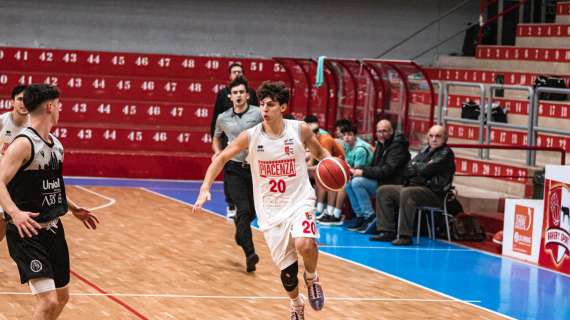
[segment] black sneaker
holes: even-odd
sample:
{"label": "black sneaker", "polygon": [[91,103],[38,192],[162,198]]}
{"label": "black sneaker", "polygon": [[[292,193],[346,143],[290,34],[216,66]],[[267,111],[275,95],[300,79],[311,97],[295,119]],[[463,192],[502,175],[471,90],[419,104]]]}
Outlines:
{"label": "black sneaker", "polygon": [[392,242],[393,245],[398,246],[408,246],[413,244],[411,237],[407,236],[400,236],[399,238],[393,241]]}
{"label": "black sneaker", "polygon": [[348,230],[353,231],[357,231],[364,225],[366,225],[366,219],[362,217],[358,217],[355,222],[354,225],[350,226],[347,227]]}
{"label": "black sneaker", "polygon": [[342,216],[337,218],[332,215],[328,215],[328,214],[322,218],[319,222],[323,225],[340,225],[343,223],[343,219]]}
{"label": "black sneaker", "polygon": [[316,211],[315,216],[315,217],[317,221],[320,221],[328,215],[327,211],[326,209],[321,212],[317,213]]}
{"label": "black sneaker", "polygon": [[395,232],[388,232],[384,231],[377,235],[372,236],[368,239],[371,241],[390,242],[394,241],[396,239],[396,235]]}
{"label": "black sneaker", "polygon": [[374,214],[366,218],[364,224],[357,230],[356,231],[360,233],[366,233],[366,232],[371,226],[371,225],[375,227],[376,225],[376,217]]}
{"label": "black sneaker", "polygon": [[259,257],[258,255],[254,253],[246,258],[246,270],[248,273],[256,271],[256,265],[259,261]]}

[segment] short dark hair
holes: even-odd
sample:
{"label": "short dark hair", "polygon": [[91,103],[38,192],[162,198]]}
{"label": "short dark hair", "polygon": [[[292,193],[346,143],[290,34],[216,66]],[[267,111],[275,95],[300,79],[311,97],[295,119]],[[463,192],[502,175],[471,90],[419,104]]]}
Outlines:
{"label": "short dark hair", "polygon": [[283,119],[296,120],[296,118],[291,114],[285,114],[284,116],[283,114]]}
{"label": "short dark hair", "polygon": [[231,72],[232,68],[236,67],[240,67],[242,71],[242,73],[244,73],[244,69],[242,64],[235,62],[234,62],[230,64],[228,68],[228,73],[231,74]]}
{"label": "short dark hair", "polygon": [[24,92],[24,97],[23,101],[26,108],[29,112],[33,112],[38,109],[41,105],[47,101],[53,100],[59,98],[59,91],[57,87],[49,84],[31,84]]}
{"label": "short dark hair", "polygon": [[341,129],[348,126],[352,126],[352,122],[350,120],[346,119],[340,119],[335,122],[335,127],[337,127]]}
{"label": "short dark hair", "polygon": [[246,92],[248,92],[248,82],[246,78],[242,76],[238,76],[228,84],[228,89],[230,92],[231,94],[231,89],[240,85],[244,85],[245,87]]}
{"label": "short dark hair", "polygon": [[28,86],[26,85],[18,85],[14,87],[11,93],[11,96],[12,100],[19,94],[25,91]]}
{"label": "short dark hair", "polygon": [[318,117],[316,115],[312,114],[310,115],[306,115],[304,118],[304,122],[309,123],[318,123]]}
{"label": "short dark hair", "polygon": [[355,136],[357,133],[357,127],[355,125],[349,124],[351,125],[342,126],[340,130],[342,134],[346,133],[350,133],[351,131]]}
{"label": "short dark hair", "polygon": [[275,101],[279,102],[279,104],[287,104],[289,101],[290,91],[288,87],[281,81],[274,82],[270,81],[264,81],[260,86],[257,91],[258,100],[260,101],[268,97]]}

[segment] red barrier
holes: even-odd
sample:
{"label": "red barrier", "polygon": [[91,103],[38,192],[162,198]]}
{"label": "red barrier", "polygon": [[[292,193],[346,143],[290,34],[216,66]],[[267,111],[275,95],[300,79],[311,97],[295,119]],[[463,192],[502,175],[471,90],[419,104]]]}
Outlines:
{"label": "red barrier", "polygon": [[517,24],[517,37],[570,37],[570,25],[554,24]]}
{"label": "red barrier", "polygon": [[[450,69],[426,68],[426,71],[432,80],[453,81],[473,82],[490,83],[496,83],[496,79],[497,75],[504,75],[504,85],[514,85],[533,86],[537,77],[541,74],[535,73],[505,72],[499,71],[478,70],[466,69]],[[566,75],[558,75],[561,77],[568,83],[570,83],[570,76]]]}
{"label": "red barrier", "polygon": [[[491,130],[490,137],[491,143],[508,145],[523,146],[528,146],[528,140],[527,133],[522,131],[516,131],[493,128]],[[457,124],[447,124],[449,137],[477,141],[479,137],[479,128],[476,126],[463,125]],[[542,147],[558,147],[570,152],[570,137],[564,136],[558,136],[546,134],[539,134],[537,137],[537,146]],[[425,129],[430,127],[426,121],[412,119],[411,124],[413,128]]]}
{"label": "red barrier", "polygon": [[[64,98],[73,98],[108,99],[122,100],[188,102],[186,103],[206,103],[213,106],[217,92],[226,84],[221,82],[206,80],[174,80],[150,78],[118,77],[103,76],[48,74],[40,73],[28,74],[5,72],[0,74],[0,95],[8,96],[15,85],[22,83],[49,83],[58,86]],[[252,82],[252,87],[258,86],[259,82]]]}
{"label": "red barrier", "polygon": [[79,99],[64,99],[60,100],[61,104],[61,121],[73,123],[90,122],[110,124],[126,124],[134,126],[143,125],[180,126],[208,127],[211,119],[213,110],[211,105],[205,104],[168,103],[158,102],[134,101],[99,100]]}
{"label": "red barrier", "polygon": [[[570,104],[564,103],[557,103],[542,101],[539,105],[539,115],[541,116],[560,119],[570,119]],[[498,102],[501,106],[506,107],[510,114],[528,115],[529,102],[525,100],[520,100],[500,98],[493,97],[493,101]],[[466,102],[470,100],[480,104],[480,96],[458,95],[450,94],[448,100],[448,107],[453,108],[459,108]],[[425,103],[426,99],[429,99],[429,94],[421,92],[412,94],[412,103]],[[434,96],[434,100],[437,101],[437,96]]]}
{"label": "red barrier", "polygon": [[187,78],[209,80],[223,80],[228,79],[228,66],[235,61],[241,63],[248,79],[261,81],[269,79],[287,81],[287,76],[278,63],[270,59],[234,58],[208,57],[118,52],[24,48],[0,47],[0,70],[24,72],[56,72],[62,74],[114,75],[137,76],[152,78],[158,77],[173,78]]}
{"label": "red barrier", "polygon": [[527,48],[507,46],[485,46],[479,45],[476,50],[476,58],[481,59],[513,60],[536,61],[541,61],[567,63],[570,62],[570,49],[562,49],[558,48],[554,49],[548,48]]}
{"label": "red barrier", "polygon": [[166,151],[196,153],[202,152],[207,153],[211,153],[211,139],[209,132],[201,131],[194,131],[190,129],[156,128],[145,128],[141,127],[131,128],[128,127],[122,128],[111,127],[99,125],[80,124],[80,125],[62,122],[58,127],[53,130],[53,134],[57,136],[62,142],[66,148],[89,149],[148,151]]}
{"label": "red barrier", "polygon": [[570,2],[557,1],[557,15],[570,15]]}
{"label": "red barrier", "polygon": [[67,149],[65,155],[65,161],[63,171],[64,175],[71,176],[112,177],[145,178],[201,180],[210,162],[210,155],[194,155],[171,153],[155,153],[119,152],[113,153],[94,150],[79,150]]}

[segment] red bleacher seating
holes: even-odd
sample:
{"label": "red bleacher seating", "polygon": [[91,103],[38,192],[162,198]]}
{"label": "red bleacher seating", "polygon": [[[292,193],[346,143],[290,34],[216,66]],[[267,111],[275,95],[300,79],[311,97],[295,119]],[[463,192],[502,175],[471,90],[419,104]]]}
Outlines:
{"label": "red bleacher seating", "polygon": [[216,94],[228,81],[228,66],[235,61],[241,63],[253,89],[266,80],[280,80],[290,83],[290,76],[279,62],[269,59],[202,57],[159,54],[0,47],[0,95],[7,98],[0,100],[0,110],[8,110],[10,106],[8,98],[13,87],[18,84],[50,83],[58,86],[62,94],[60,123],[52,132],[62,140],[67,150],[65,175],[153,178],[196,179],[201,178],[210,159],[211,141],[209,126]]}
{"label": "red bleacher seating", "polygon": [[517,37],[570,37],[570,25],[554,24],[547,24],[532,23],[528,24],[521,24],[517,25],[517,29],[516,34]]}

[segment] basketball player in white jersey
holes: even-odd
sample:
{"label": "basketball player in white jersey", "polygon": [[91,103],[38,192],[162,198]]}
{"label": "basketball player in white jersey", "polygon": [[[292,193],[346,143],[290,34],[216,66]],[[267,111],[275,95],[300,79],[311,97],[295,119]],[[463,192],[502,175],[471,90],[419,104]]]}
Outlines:
{"label": "basketball player in white jersey", "polygon": [[320,160],[331,155],[326,149],[322,148],[309,126],[301,121],[282,119],[289,99],[289,90],[282,82],[264,82],[258,90],[258,94],[263,122],[240,134],[215,160],[208,168],[194,210],[201,207],[206,201],[211,199],[210,186],[222,169],[226,162],[243,150],[247,150],[253,181],[255,207],[258,214],[258,221],[274,261],[281,270],[281,280],[291,300],[291,319],[297,320],[304,319],[304,298],[298,291],[298,270],[297,253],[302,256],[305,268],[304,277],[308,289],[310,306],[317,311],[323,309],[325,298],[317,272],[318,250],[316,240],[318,236],[314,216],[316,196],[309,180],[305,155],[306,147],[316,159]]}
{"label": "basketball player in white jersey", "polygon": [[[12,141],[21,131],[30,125],[30,122],[28,112],[23,103],[23,98],[24,92],[27,86],[25,85],[18,85],[12,89],[11,98],[12,111],[0,115],[0,137],[2,145],[0,151],[0,158],[1,158]],[[2,241],[6,232],[6,222],[4,218],[4,213],[2,208],[0,208],[0,241]]]}

